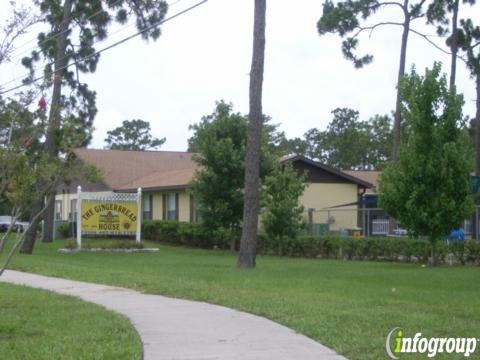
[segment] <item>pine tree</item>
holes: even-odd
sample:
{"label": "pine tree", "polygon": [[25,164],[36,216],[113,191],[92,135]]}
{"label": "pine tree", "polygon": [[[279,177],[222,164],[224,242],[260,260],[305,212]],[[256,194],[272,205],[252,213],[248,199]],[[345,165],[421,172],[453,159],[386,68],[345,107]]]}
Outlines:
{"label": "pine tree", "polygon": [[[372,32],[378,28],[388,26],[397,26],[402,28],[402,35],[401,39],[397,83],[397,91],[394,120],[394,133],[392,149],[392,160],[396,159],[399,148],[401,132],[401,113],[399,85],[405,73],[408,37],[410,32],[425,36],[411,27],[413,21],[423,17],[423,7],[426,0],[420,0],[413,3],[409,0],[404,0],[400,2],[394,1],[364,0],[349,0],[336,3],[330,0],[326,0],[323,6],[323,13],[317,25],[318,31],[320,35],[328,33],[337,33],[344,39],[342,43],[342,51],[344,55],[348,60],[352,61],[357,69],[372,62],[373,57],[370,53],[359,57],[355,52],[359,43],[359,36],[366,31]],[[361,20],[367,20],[377,14],[380,10],[399,9],[403,17],[403,22],[381,21],[368,25],[363,25]]]}
{"label": "pine tree", "polygon": [[240,243],[240,252],[237,267],[252,268],[256,266],[256,254],[260,189],[260,168],[261,146],[263,119],[262,100],[265,47],[266,5],[266,0],[255,0],[254,15],[253,50],[250,76],[249,99],[249,118],[246,153],[245,168],[245,188],[243,218],[243,225]]}
{"label": "pine tree", "polygon": [[[162,0],[150,0],[141,2],[126,0],[63,0],[36,0],[35,4],[40,10],[50,28],[48,32],[41,32],[38,36],[38,48],[32,52],[30,57],[24,58],[22,62],[30,71],[30,77],[25,82],[34,81],[36,69],[35,65],[39,63],[43,64],[42,71],[45,75],[45,81],[42,85],[42,89],[51,89],[52,93],[44,145],[44,151],[53,158],[57,158],[59,150],[57,145],[65,119],[75,122],[84,135],[83,146],[90,141],[93,121],[97,110],[95,104],[96,93],[79,79],[79,74],[95,72],[100,56],[96,54],[95,43],[108,38],[108,29],[114,21],[124,25],[131,16],[135,17],[137,28],[144,31],[141,36],[145,39],[157,39],[160,35],[160,27],[156,26],[164,17],[167,11],[167,3]],[[51,241],[53,233],[54,191],[48,196],[44,227],[44,241]],[[34,223],[22,249],[22,253],[32,253],[37,227]],[[32,208],[32,216],[42,210],[43,199],[36,202]],[[70,64],[75,64],[75,68],[66,67]]]}

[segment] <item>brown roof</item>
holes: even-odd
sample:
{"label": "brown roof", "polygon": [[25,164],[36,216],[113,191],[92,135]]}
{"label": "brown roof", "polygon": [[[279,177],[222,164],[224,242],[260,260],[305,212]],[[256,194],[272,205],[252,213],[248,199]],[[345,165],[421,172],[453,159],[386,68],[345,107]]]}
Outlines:
{"label": "brown roof", "polygon": [[125,184],[118,188],[120,190],[127,190],[136,189],[140,187],[147,189],[177,188],[187,187],[193,179],[195,169],[189,168],[187,169],[170,171],[166,172],[162,171],[157,171],[143,177],[136,179],[129,183]]}
{"label": "brown roof", "polygon": [[[154,190],[180,188],[188,187],[189,183],[193,180],[195,172],[199,167],[192,159],[193,153],[164,151],[140,151],[100,149],[82,149],[74,149],[74,154],[84,163],[95,166],[102,173],[102,183],[112,190],[133,191],[140,187],[146,190]],[[281,158],[281,161],[306,161],[345,178],[350,181],[369,187],[376,185],[379,172],[371,171],[339,171],[301,156],[296,155]]]}
{"label": "brown roof", "polygon": [[374,187],[377,187],[378,183],[379,175],[382,173],[379,171],[362,171],[348,170],[344,170],[343,172],[350,175],[363,180],[364,181],[371,183]]}
{"label": "brown roof", "polygon": [[355,174],[351,174],[347,171],[341,171],[334,168],[325,164],[323,164],[317,161],[312,160],[302,155],[293,154],[293,155],[284,156],[279,161],[286,162],[295,162],[300,161],[321,169],[329,173],[348,181],[359,185],[368,188],[372,188],[373,184],[369,181],[363,179]]}
{"label": "brown roof", "polygon": [[198,166],[192,159],[192,153],[184,152],[154,151],[136,151],[114,150],[82,149],[75,149],[74,152],[77,157],[85,163],[92,165],[101,171],[103,177],[102,181],[109,187],[114,190],[133,190],[139,187],[147,189],[152,188],[186,187],[193,178],[195,172]]}

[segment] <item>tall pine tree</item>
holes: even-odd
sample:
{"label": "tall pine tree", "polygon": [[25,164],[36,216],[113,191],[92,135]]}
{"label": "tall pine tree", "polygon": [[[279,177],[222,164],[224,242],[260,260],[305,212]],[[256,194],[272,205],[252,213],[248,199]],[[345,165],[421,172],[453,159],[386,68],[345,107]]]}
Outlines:
{"label": "tall pine tree", "polygon": [[[108,38],[108,29],[115,22],[125,24],[131,16],[135,18],[137,28],[144,31],[141,36],[145,39],[157,39],[160,35],[159,22],[164,19],[168,6],[164,0],[148,0],[144,1],[128,0],[36,0],[35,3],[44,17],[49,30],[38,34],[38,48],[32,52],[31,56],[23,59],[23,64],[30,69],[30,77],[25,82],[31,81],[35,78],[36,64],[39,64],[45,80],[41,88],[51,90],[51,97],[47,130],[45,136],[44,151],[55,159],[58,155],[58,137],[62,136],[63,123],[67,119],[77,124],[84,133],[84,145],[90,141],[93,121],[96,113],[95,99],[96,95],[79,77],[79,73],[94,73],[101,54],[96,54],[95,43]],[[44,229],[44,241],[51,241],[53,234],[54,192],[48,198]],[[22,249],[22,253],[32,253],[37,227],[34,223]],[[32,216],[42,210],[44,199],[39,199],[32,207]],[[68,66],[75,63],[74,68]]]}
{"label": "tall pine tree", "polygon": [[[359,43],[359,37],[363,32],[367,31],[371,32],[378,28],[388,26],[400,27],[402,31],[400,46],[399,62],[397,82],[397,91],[394,121],[394,133],[392,149],[392,160],[396,159],[400,142],[401,128],[401,112],[400,95],[398,87],[405,73],[408,38],[411,31],[424,36],[410,26],[413,21],[422,17],[425,0],[419,0],[413,3],[411,0],[395,1],[363,0],[349,0],[336,3],[330,0],[326,0],[323,6],[323,13],[317,24],[318,32],[322,35],[328,33],[337,33],[344,39],[342,43],[342,51],[345,57],[353,62],[355,67],[359,68],[370,63],[374,57],[370,54],[359,56],[355,53]],[[403,20],[399,22],[385,20],[366,25],[362,22],[376,15],[380,10],[395,9],[399,9]]]}

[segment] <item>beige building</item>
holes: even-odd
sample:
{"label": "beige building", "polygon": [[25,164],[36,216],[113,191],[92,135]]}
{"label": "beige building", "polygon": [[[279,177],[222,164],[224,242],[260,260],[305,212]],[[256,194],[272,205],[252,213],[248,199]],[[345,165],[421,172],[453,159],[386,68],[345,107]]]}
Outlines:
{"label": "beige building", "polygon": [[[89,149],[78,149],[73,152],[81,163],[96,167],[102,175],[102,181],[92,183],[83,179],[62,185],[57,191],[55,219],[66,221],[74,219],[77,195],[75,191],[80,184],[83,192],[133,192],[142,187],[142,219],[176,220],[190,222],[197,222],[197,215],[189,185],[199,167],[191,158],[195,154],[184,152],[103,150]],[[281,162],[290,162],[299,173],[307,172],[307,189],[299,201],[308,212],[311,222],[321,224],[330,223],[330,230],[358,227],[358,218],[355,211],[345,211],[343,215],[337,215],[334,221],[325,217],[326,209],[333,208],[358,209],[359,200],[373,184],[349,174],[300,156],[283,157]]]}

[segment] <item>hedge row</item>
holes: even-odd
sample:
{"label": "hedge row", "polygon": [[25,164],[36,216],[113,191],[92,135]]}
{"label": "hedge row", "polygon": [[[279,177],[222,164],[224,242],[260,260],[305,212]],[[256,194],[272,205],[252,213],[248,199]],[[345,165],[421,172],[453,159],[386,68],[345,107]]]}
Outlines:
{"label": "hedge row", "polygon": [[[263,233],[258,240],[258,251],[264,254],[297,257],[357,260],[373,260],[419,262],[428,262],[431,252],[431,245],[427,240],[406,238],[374,237],[357,239],[350,237],[324,235],[326,236],[303,236],[285,239],[281,242],[267,238]],[[211,249],[215,248],[228,249],[233,238],[229,231],[210,231],[200,224],[174,221],[147,220],[142,223],[142,237],[148,240],[164,242],[178,245]],[[480,265],[480,241],[474,240],[469,240],[464,242],[437,242],[436,247],[436,257],[439,262],[449,263],[466,264],[466,263]]]}
{"label": "hedge row", "polygon": [[[269,239],[264,236],[260,236],[259,243],[262,252],[266,254],[296,257],[361,260],[377,260],[419,262],[427,262],[431,254],[431,245],[427,240],[406,238],[374,237],[357,239],[350,237],[328,236],[304,236],[293,239],[285,239],[281,242]],[[473,264],[480,265],[480,241],[474,240],[468,240],[464,242],[447,242],[439,241],[435,247],[435,253],[438,261],[446,263]]]}
{"label": "hedge row", "polygon": [[142,238],[149,240],[169,243],[171,244],[212,249],[215,248],[225,249],[229,247],[231,237],[228,232],[219,230],[214,232],[210,231],[200,224],[198,223],[193,223],[173,221],[149,220],[142,221]]}

